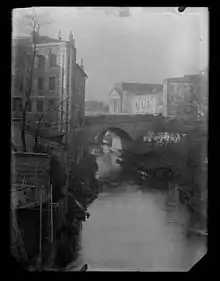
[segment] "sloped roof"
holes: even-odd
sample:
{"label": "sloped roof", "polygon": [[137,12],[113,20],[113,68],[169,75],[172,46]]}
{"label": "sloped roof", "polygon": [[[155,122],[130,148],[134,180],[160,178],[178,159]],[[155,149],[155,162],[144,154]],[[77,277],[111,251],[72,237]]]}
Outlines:
{"label": "sloped roof", "polygon": [[185,77],[177,77],[169,78],[165,79],[169,82],[180,83],[190,83],[191,81],[191,79],[187,76],[183,76]]}
{"label": "sloped roof", "polygon": [[149,94],[156,93],[163,90],[163,85],[161,84],[157,84],[139,83],[126,82],[122,82],[120,83],[115,85],[114,89],[116,89],[119,93],[123,93],[124,92],[138,95],[141,94]]}
{"label": "sloped roof", "polygon": [[87,78],[88,77],[86,73],[82,67],[78,64],[76,63],[75,65],[78,70]]}
{"label": "sloped roof", "polygon": [[198,73],[196,74],[191,74],[182,76],[184,77],[180,77],[166,78],[167,82],[180,83],[190,83],[194,82],[199,81],[202,79],[203,79],[203,81],[207,80],[207,78],[208,78],[206,74]]}
{"label": "sloped roof", "polygon": [[52,43],[67,42],[66,41],[62,40],[60,40],[48,37],[49,36],[39,36],[37,39],[37,44],[41,44]]}

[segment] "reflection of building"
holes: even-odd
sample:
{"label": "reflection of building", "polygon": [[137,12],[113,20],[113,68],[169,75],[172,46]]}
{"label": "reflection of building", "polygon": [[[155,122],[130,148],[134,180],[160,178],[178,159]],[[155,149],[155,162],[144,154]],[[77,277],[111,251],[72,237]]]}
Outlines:
{"label": "reflection of building", "polygon": [[[64,132],[69,131],[74,127],[69,125],[80,126],[84,111],[85,89],[85,83],[86,75],[81,64],[80,67],[76,62],[76,54],[75,41],[71,32],[69,36],[69,41],[61,40],[59,34],[59,39],[55,39],[44,36],[36,35],[37,42],[33,76],[33,81],[30,101],[27,115],[29,120],[37,121],[42,114],[49,125],[57,128]],[[13,117],[21,117],[21,109],[24,102],[24,91],[27,91],[27,86],[29,77],[28,70],[31,70],[32,55],[32,48],[30,38],[14,38],[12,44],[12,56],[13,60],[12,71],[12,113]]]}
{"label": "reflection of building", "polygon": [[208,82],[208,78],[207,73],[200,73],[193,75],[186,75],[183,77],[173,78],[169,78],[164,80],[164,110],[163,114],[167,117],[176,117],[178,116],[189,117],[189,111],[187,107],[192,106],[192,102],[196,104],[192,113],[197,115],[202,114],[207,111],[207,104]]}
{"label": "reflection of building", "polygon": [[118,113],[139,114],[159,114],[161,111],[162,101],[163,89],[163,85],[157,84],[132,83],[126,83],[122,82],[115,85],[111,91],[109,95],[110,100],[110,104],[109,109],[110,113]]}

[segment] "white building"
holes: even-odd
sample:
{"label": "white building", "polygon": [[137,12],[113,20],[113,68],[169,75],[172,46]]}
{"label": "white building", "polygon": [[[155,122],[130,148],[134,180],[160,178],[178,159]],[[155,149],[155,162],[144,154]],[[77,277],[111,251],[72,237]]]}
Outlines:
{"label": "white building", "polygon": [[133,83],[126,83],[122,82],[115,85],[111,91],[109,95],[110,103],[109,110],[111,114],[123,113],[132,114],[157,114],[162,113],[163,99],[163,84],[155,84]]}

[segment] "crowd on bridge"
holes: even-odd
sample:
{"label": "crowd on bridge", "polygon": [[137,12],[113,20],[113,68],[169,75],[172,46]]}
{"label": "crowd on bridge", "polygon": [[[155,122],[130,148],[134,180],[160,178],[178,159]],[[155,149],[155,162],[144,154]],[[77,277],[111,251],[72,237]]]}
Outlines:
{"label": "crowd on bridge", "polygon": [[170,144],[172,144],[180,142],[186,135],[186,134],[179,133],[175,133],[161,132],[159,133],[149,132],[148,135],[143,137],[143,141],[147,143],[155,143],[159,145]]}

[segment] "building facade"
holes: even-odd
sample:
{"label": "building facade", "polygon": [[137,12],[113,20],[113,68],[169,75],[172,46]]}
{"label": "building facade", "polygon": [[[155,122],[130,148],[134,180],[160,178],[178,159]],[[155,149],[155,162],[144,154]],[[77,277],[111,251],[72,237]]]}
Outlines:
{"label": "building facade", "polygon": [[84,71],[83,63],[82,61],[80,65],[76,63],[74,67],[74,75],[72,75],[72,82],[74,94],[71,101],[71,109],[72,107],[71,116],[72,126],[78,128],[82,126],[83,118],[84,120],[85,106],[85,83],[87,76],[85,72]]}
{"label": "building facade", "polygon": [[[85,95],[85,81],[87,76],[83,70],[83,66],[79,66],[76,62],[76,54],[75,41],[72,32],[70,32],[69,41],[65,41],[60,39],[55,39],[45,36],[37,35],[36,53],[33,71],[33,80],[30,101],[27,112],[27,119],[31,121],[36,121],[40,116],[44,116],[44,120],[53,127],[58,129],[63,132],[68,133],[71,131],[75,123],[80,124],[83,116]],[[27,89],[28,80],[30,76],[30,66],[29,55],[32,51],[32,45],[29,38],[15,38],[12,43],[12,117],[21,118],[21,110],[24,103],[24,93]],[[75,111],[80,112],[79,115]]]}
{"label": "building facade", "polygon": [[207,97],[208,99],[208,76],[206,72],[193,75],[185,75],[184,77],[170,78],[164,80],[164,111],[163,113],[165,117],[178,118],[184,118],[186,119],[190,117],[198,117],[207,113],[208,102]]}
{"label": "building facade", "polygon": [[111,114],[125,113],[128,114],[158,114],[162,112],[163,98],[163,85],[157,84],[132,83],[126,83],[122,82],[115,85],[111,91],[109,95],[110,102],[109,106],[109,110]]}

